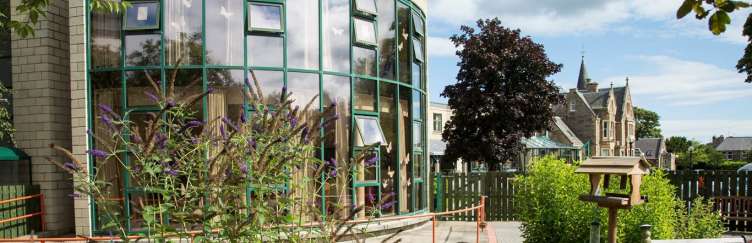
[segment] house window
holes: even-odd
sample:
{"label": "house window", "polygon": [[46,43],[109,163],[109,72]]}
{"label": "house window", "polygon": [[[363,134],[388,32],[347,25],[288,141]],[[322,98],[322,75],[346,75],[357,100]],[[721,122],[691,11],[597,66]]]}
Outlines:
{"label": "house window", "polygon": [[602,124],[602,137],[604,138],[608,138],[610,137],[609,122],[607,121],[603,121]]}
{"label": "house window", "polygon": [[124,21],[123,30],[140,30],[159,29],[159,16],[160,12],[159,7],[159,3],[155,1],[147,1],[145,2],[133,2],[131,7],[126,10],[124,16]]}
{"label": "house window", "polygon": [[377,14],[377,9],[376,5],[375,0],[355,0],[355,9],[360,12],[375,15]]}
{"label": "house window", "polygon": [[276,4],[250,3],[248,10],[248,27],[250,31],[280,32],[282,32],[284,28],[283,12],[282,5]]}
{"label": "house window", "polygon": [[375,144],[379,144],[386,145],[386,140],[383,131],[379,123],[379,121],[376,117],[360,116],[355,116],[356,124],[356,136],[355,140],[356,142],[356,146],[363,147]]}
{"label": "house window", "polygon": [[375,27],[374,22],[358,18],[354,18],[355,38],[355,42],[363,45],[372,46],[376,45],[376,40]]}
{"label": "house window", "polygon": [[423,36],[424,34],[424,23],[421,17],[415,12],[413,12],[413,28],[415,33],[419,36]]}
{"label": "house window", "polygon": [[569,103],[569,111],[572,112],[576,112],[576,103],[573,101]]}
{"label": "house window", "polygon": [[601,156],[610,156],[610,150],[608,149],[601,149]]}
{"label": "house window", "polygon": [[415,59],[417,61],[422,62],[424,61],[423,54],[423,46],[421,40],[417,38],[413,38],[413,47]]}
{"label": "house window", "polygon": [[434,113],[433,116],[433,131],[436,132],[442,132],[443,130],[443,119],[442,114],[438,113]]}

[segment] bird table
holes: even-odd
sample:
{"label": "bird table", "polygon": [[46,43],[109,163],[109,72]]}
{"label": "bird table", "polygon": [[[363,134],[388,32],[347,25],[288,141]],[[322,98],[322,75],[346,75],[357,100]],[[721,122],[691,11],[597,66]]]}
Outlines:
{"label": "bird table", "polygon": [[[592,157],[582,163],[575,173],[589,174],[590,188],[590,192],[579,197],[581,201],[596,203],[599,207],[608,209],[608,243],[616,243],[617,210],[622,209],[629,209],[644,202],[640,194],[640,188],[642,180],[642,176],[649,173],[650,164],[642,158],[638,157]],[[626,189],[628,182],[630,185],[630,194],[602,193],[602,188],[608,188],[611,181],[611,176],[620,178],[620,189]],[[603,187],[600,186],[603,181]]]}

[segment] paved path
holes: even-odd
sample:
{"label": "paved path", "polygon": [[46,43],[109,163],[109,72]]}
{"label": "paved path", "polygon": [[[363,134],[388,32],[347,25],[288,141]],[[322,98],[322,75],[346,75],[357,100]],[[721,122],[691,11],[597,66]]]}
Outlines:
{"label": "paved path", "polygon": [[[439,222],[436,233],[436,240],[440,243],[472,243],[476,242],[476,226],[475,222]],[[497,243],[522,243],[523,241],[519,228],[520,222],[488,222],[488,226],[492,229],[495,234]],[[404,242],[430,243],[432,238],[432,231],[430,222],[418,228],[403,232],[386,242],[392,243],[399,239]],[[371,243],[378,243],[385,240],[387,236],[368,239],[366,242]],[[481,232],[480,242],[489,242],[488,232]]]}

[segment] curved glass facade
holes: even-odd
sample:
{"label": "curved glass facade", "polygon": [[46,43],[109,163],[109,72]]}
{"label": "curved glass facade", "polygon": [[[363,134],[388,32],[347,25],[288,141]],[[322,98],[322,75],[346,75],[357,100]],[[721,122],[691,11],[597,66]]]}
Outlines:
{"label": "curved glass facade", "polygon": [[[376,199],[390,195],[396,200],[396,206],[382,210],[382,216],[420,212],[427,208],[425,110],[426,112],[425,14],[408,0],[156,0],[135,2],[133,7],[121,15],[90,12],[88,19],[89,50],[87,60],[88,69],[89,125],[94,134],[106,131],[98,121],[97,104],[107,104],[123,114],[132,110],[128,118],[137,123],[149,118],[141,113],[157,110],[148,93],[156,92],[149,84],[149,78],[155,81],[176,79],[175,88],[169,91],[190,95],[199,93],[211,87],[215,90],[198,109],[206,118],[221,116],[238,117],[245,102],[241,91],[252,69],[270,100],[286,86],[301,107],[319,93],[316,109],[337,103],[341,119],[325,128],[327,136],[321,150],[322,159],[348,160],[354,153],[365,152],[377,154],[380,160],[375,167],[361,162],[362,171],[338,182],[347,184],[347,191],[338,191],[337,186],[327,185],[321,196],[323,202],[344,197],[355,204],[370,204],[374,195]],[[126,213],[132,198],[140,196],[130,193],[134,187],[121,178],[122,170],[105,168],[99,175],[107,177],[114,184],[113,193],[122,194]],[[373,151],[361,151],[361,145],[369,141],[382,142],[380,148]],[[331,211],[322,206],[322,212]]]}

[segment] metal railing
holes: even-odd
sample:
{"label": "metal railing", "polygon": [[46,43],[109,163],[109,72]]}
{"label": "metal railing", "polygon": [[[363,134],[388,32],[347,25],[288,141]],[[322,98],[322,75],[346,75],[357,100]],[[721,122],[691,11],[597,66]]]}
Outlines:
{"label": "metal railing", "polygon": [[0,205],[21,201],[31,200],[37,198],[39,199],[40,211],[19,216],[13,217],[6,219],[0,219],[0,224],[11,222],[34,217],[38,216],[40,217],[41,227],[42,231],[45,231],[45,227],[44,214],[45,210],[44,205],[44,194],[37,194],[35,195],[17,197],[12,199],[4,200],[0,201]]}

